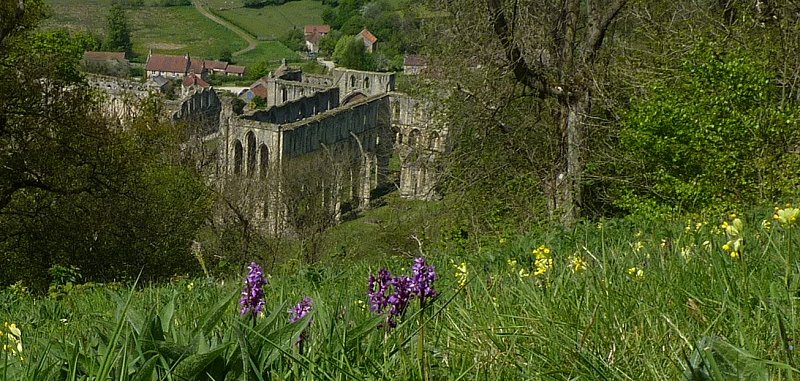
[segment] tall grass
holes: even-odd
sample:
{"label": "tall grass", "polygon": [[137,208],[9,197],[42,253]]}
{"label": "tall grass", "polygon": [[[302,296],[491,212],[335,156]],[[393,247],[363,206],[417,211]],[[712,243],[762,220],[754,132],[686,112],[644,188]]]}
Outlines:
{"label": "tall grass", "polygon": [[[480,253],[458,256],[444,252],[427,254],[438,271],[438,297],[424,309],[413,304],[395,329],[387,328],[384,317],[370,312],[366,297],[366,276],[384,266],[396,273],[410,273],[411,257],[401,256],[362,260],[294,271],[275,270],[267,289],[267,313],[253,320],[239,317],[236,301],[241,280],[196,279],[129,289],[114,285],[78,287],[57,298],[37,298],[9,291],[0,294],[0,320],[16,323],[23,330],[24,360],[7,352],[2,367],[8,379],[90,379],[107,374],[113,379],[135,380],[144,379],[326,379],[337,380],[370,379],[472,379],[765,380],[797,380],[798,294],[800,271],[795,254],[800,243],[800,226],[784,225],[772,219],[772,211],[757,211],[741,217],[742,250],[737,257],[722,247],[732,238],[720,224],[732,224],[732,217],[678,222],[617,220],[583,225],[569,231],[542,231],[500,242]],[[308,294],[314,302],[311,314],[289,325],[287,309]],[[537,261],[534,250],[544,245],[553,263]],[[456,267],[464,262],[466,282],[460,286]],[[302,331],[308,332],[301,349],[296,342]]]}

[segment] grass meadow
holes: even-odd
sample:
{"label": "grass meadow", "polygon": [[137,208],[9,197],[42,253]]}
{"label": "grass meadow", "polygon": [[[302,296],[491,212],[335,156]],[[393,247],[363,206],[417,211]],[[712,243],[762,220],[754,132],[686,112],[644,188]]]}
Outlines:
{"label": "grass meadow", "polygon": [[[792,380],[798,378],[796,341],[800,332],[798,319],[800,226],[795,225],[800,210],[786,207],[780,210],[757,210],[750,213],[676,221],[616,220],[581,225],[569,231],[554,229],[500,239],[475,251],[423,240],[418,252],[379,252],[387,249],[377,246],[375,256],[335,258],[311,267],[292,260],[270,270],[263,315],[240,317],[237,303],[245,274],[229,278],[178,278],[164,285],[60,285],[45,297],[33,297],[17,287],[0,292],[0,320],[6,347],[0,358],[0,375],[9,380],[92,379],[145,380],[193,379],[468,380],[505,379],[538,380],[610,379],[615,380]],[[413,298],[394,329],[387,328],[385,315],[377,315],[368,309],[367,278],[383,267],[396,274],[410,274],[414,257],[424,255],[435,267],[437,297],[422,305]],[[306,295],[313,300],[309,315],[290,324],[288,310]]]}
{"label": "grass meadow", "polygon": [[320,1],[308,0],[293,1],[277,6],[267,6],[260,8],[246,8],[241,6],[241,2],[229,0],[205,0],[208,7],[211,11],[245,30],[260,40],[276,40],[293,28],[302,29],[307,24],[322,24],[321,16],[324,6]]}
{"label": "grass meadow", "polygon": [[[180,7],[144,7],[126,11],[131,29],[134,51],[140,58],[145,57],[150,49],[155,53],[181,55],[187,53],[194,56],[217,59],[223,50],[234,52],[246,47],[246,42],[229,30],[206,18],[190,5]],[[269,34],[278,36],[290,29],[295,21],[301,27],[305,20],[322,21],[318,18],[321,11],[319,2],[309,1],[291,2],[281,7],[267,7],[260,10],[243,9],[222,14],[237,25],[256,25],[260,22],[270,26],[256,30],[270,30]],[[107,13],[112,0],[45,0],[52,10],[51,17],[43,22],[43,27],[65,27],[72,30],[90,31],[101,36],[105,33]],[[262,61],[274,62],[277,67],[281,59],[298,60],[298,54],[277,41],[260,41],[257,48],[235,58],[238,64],[249,65]],[[269,15],[264,17],[258,16],[257,11]],[[304,13],[307,7],[310,13]],[[267,10],[276,8],[275,12]]]}

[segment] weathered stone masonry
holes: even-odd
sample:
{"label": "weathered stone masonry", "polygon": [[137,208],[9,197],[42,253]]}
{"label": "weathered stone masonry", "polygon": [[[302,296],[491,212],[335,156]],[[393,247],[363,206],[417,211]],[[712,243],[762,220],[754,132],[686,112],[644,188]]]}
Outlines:
{"label": "weathered stone masonry", "polygon": [[314,76],[286,70],[278,76],[268,79],[268,109],[242,114],[234,112],[231,101],[222,101],[212,89],[192,93],[178,102],[167,102],[168,114],[171,120],[192,123],[202,122],[202,132],[206,137],[220,139],[217,170],[212,176],[221,187],[246,185],[255,190],[246,195],[251,201],[246,207],[251,223],[266,231],[279,232],[286,228],[286,206],[282,202],[282,187],[294,163],[311,158],[330,158],[318,162],[331,166],[330,173],[337,174],[327,180],[326,189],[333,188],[325,205],[336,209],[348,202],[360,208],[368,207],[371,192],[379,186],[389,183],[387,176],[391,156],[396,153],[400,159],[399,191],[402,197],[428,199],[434,198],[435,159],[444,149],[447,130],[435,124],[430,104],[394,91],[395,81],[394,74],[335,69],[331,76]]}

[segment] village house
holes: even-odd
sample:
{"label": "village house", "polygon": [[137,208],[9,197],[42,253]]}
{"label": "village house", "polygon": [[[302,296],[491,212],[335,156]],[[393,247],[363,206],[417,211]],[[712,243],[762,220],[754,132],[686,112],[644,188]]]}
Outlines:
{"label": "village house", "polygon": [[161,75],[167,78],[176,78],[180,79],[185,77],[192,73],[198,75],[201,79],[206,80],[209,73],[220,74],[242,77],[245,75],[246,69],[244,66],[232,65],[227,62],[223,61],[196,59],[191,58],[189,54],[181,56],[152,54],[150,51],[145,68],[148,77]]}
{"label": "village house", "polygon": [[307,50],[311,53],[317,53],[319,49],[319,43],[320,39],[330,33],[330,25],[306,25],[304,28],[304,33]]}
{"label": "village house", "polygon": [[204,80],[199,76],[192,72],[190,73],[183,79],[181,87],[182,89],[182,96],[186,96],[193,91],[197,91],[209,88],[210,84]]}
{"label": "village house", "polygon": [[375,36],[365,28],[359,33],[354,37],[361,40],[362,40],[367,52],[371,53],[375,50],[377,50],[377,42],[378,40],[376,36]]}
{"label": "village house", "polygon": [[150,52],[145,66],[145,70],[148,78],[159,75],[168,78],[185,78],[191,71],[204,76],[204,64],[202,60],[196,61],[193,63],[191,58],[188,53],[183,56],[153,54]]}
{"label": "village house", "polygon": [[403,70],[404,74],[409,75],[417,75],[421,73],[427,66],[427,61],[424,57],[416,55],[406,55],[404,58]]}

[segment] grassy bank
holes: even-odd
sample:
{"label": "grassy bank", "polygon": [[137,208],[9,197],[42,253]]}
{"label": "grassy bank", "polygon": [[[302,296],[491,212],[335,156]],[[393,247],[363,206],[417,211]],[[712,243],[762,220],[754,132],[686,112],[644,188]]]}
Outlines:
{"label": "grassy bank", "polygon": [[[466,255],[422,250],[436,267],[438,296],[422,308],[414,298],[394,330],[368,308],[367,277],[383,266],[396,274],[411,274],[412,257],[422,254],[399,250],[398,255],[340,259],[325,266],[303,266],[291,262],[273,270],[266,290],[266,312],[258,318],[240,317],[236,303],[242,279],[177,279],[169,285],[139,287],[132,291],[125,285],[80,286],[39,299],[9,289],[2,293],[0,320],[17,324],[24,344],[22,354],[8,349],[0,366],[10,379],[72,379],[109,372],[117,379],[162,378],[179,375],[250,376],[289,379],[616,379],[624,380],[727,379],[790,379],[797,378],[795,341],[800,329],[797,298],[800,278],[796,253],[800,240],[796,216],[775,220],[771,211],[759,211],[752,214],[670,222],[637,222],[628,220],[582,225],[572,231],[543,231],[498,242],[492,247]],[[287,310],[306,295],[314,301],[310,316],[289,325]],[[296,340],[305,330],[302,347]]]}

